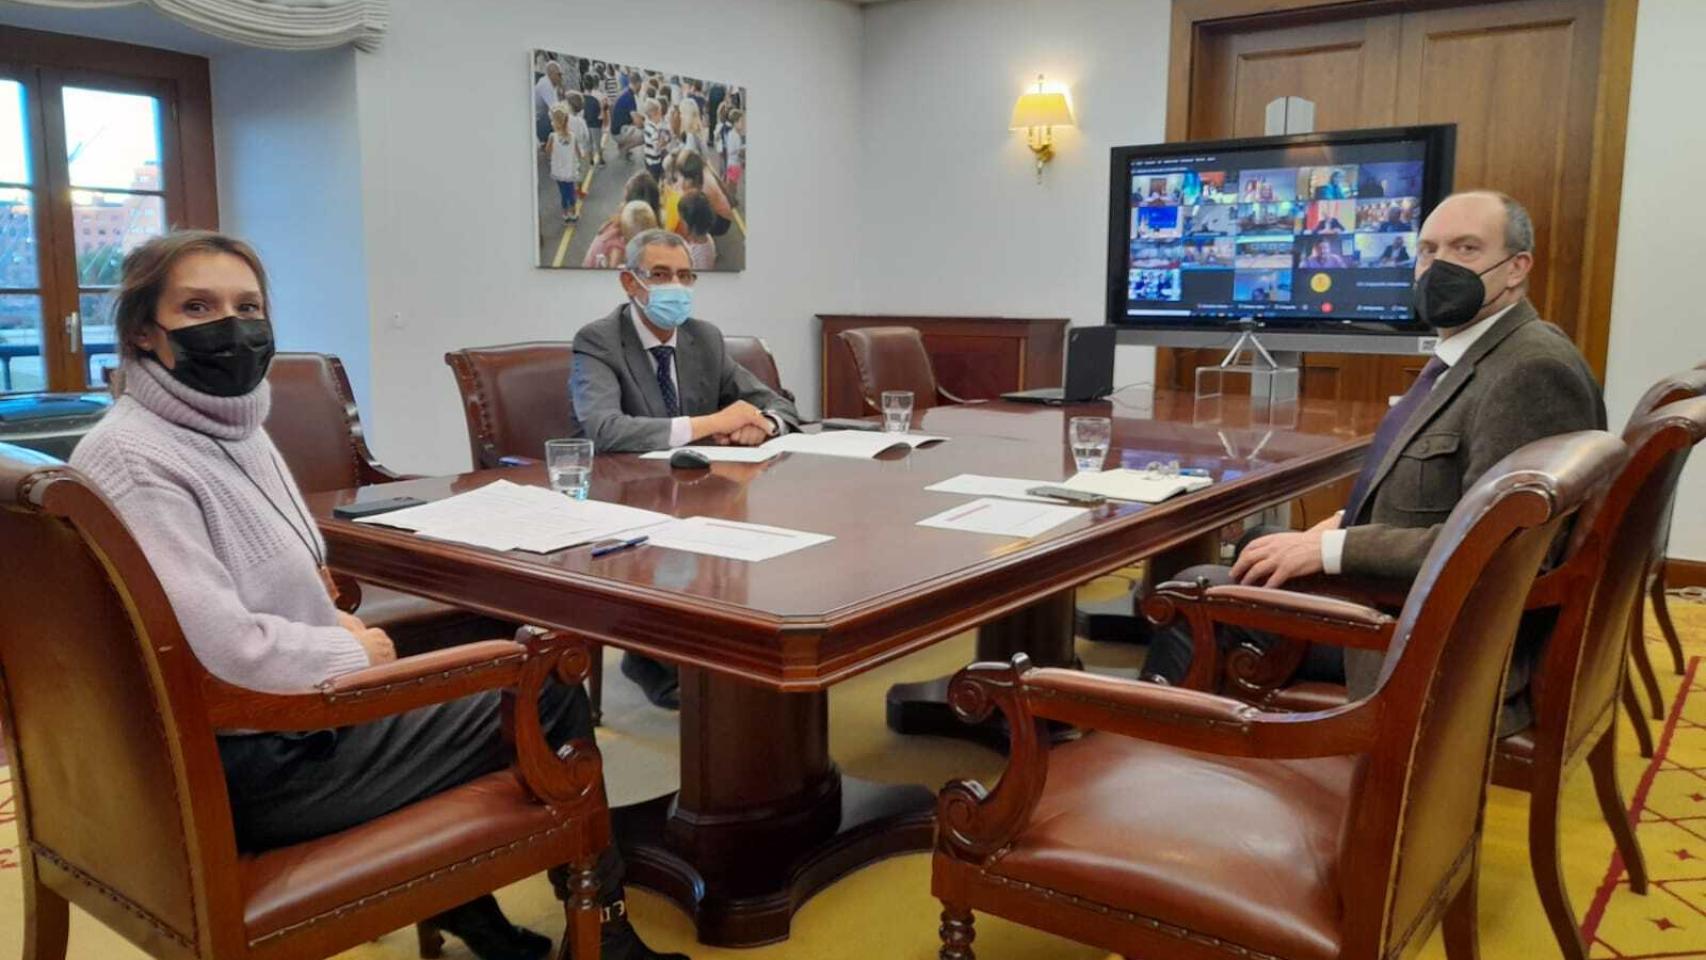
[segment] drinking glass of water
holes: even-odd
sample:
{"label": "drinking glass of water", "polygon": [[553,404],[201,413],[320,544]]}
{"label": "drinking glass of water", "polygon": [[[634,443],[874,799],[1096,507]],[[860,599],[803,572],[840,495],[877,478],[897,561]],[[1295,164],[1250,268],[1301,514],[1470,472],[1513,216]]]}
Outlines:
{"label": "drinking glass of water", "polygon": [[555,439],[546,441],[545,448],[547,468],[552,489],[578,500],[587,500],[593,464],[594,454],[593,440],[588,439]]}
{"label": "drinking glass of water", "polygon": [[910,429],[914,399],[914,394],[910,391],[884,391],[881,395],[881,404],[884,416],[884,431],[891,433],[905,433]]}
{"label": "drinking glass of water", "polygon": [[1069,423],[1070,443],[1078,472],[1101,471],[1110,447],[1111,435],[1111,419],[1103,417],[1073,417]]}

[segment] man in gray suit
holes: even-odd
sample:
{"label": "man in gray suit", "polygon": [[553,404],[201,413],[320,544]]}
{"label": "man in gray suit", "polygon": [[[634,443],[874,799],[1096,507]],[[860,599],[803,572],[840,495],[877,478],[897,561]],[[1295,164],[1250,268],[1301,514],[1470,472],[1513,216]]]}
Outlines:
{"label": "man in gray suit", "polygon": [[[695,276],[684,239],[673,233],[655,229],[637,234],[626,247],[626,266],[619,278],[628,301],[576,333],[570,382],[572,435],[590,437],[599,453],[642,452],[677,447],[701,441],[752,446],[800,426],[796,408],[729,357],[718,327],[690,316]],[[630,653],[623,657],[622,672],[641,686],[652,703],[674,709],[679,705],[677,670],[672,666]]]}
{"label": "man in gray suit", "polygon": [[[1449,196],[1428,218],[1419,237],[1414,297],[1417,315],[1441,334],[1434,356],[1382,421],[1345,509],[1305,532],[1279,532],[1253,539],[1241,550],[1233,568],[1200,567],[1183,570],[1177,577],[1278,587],[1299,577],[1325,575],[1412,582],[1457,500],[1494,464],[1521,446],[1550,435],[1607,426],[1603,398],[1590,369],[1566,334],[1540,318],[1524,294],[1533,262],[1533,227],[1527,212],[1510,197],[1490,190]],[[1549,625],[1531,617],[1524,620],[1500,732],[1512,733],[1531,722],[1526,683]],[[1144,675],[1171,683],[1183,678],[1192,657],[1188,626],[1158,634],[1145,664]],[[1383,658],[1379,652],[1348,651],[1341,657],[1344,676],[1353,698],[1373,692]],[[1305,665],[1314,679],[1333,679],[1337,650],[1314,650]],[[1228,630],[1222,643],[1255,642],[1266,647],[1272,638]]]}

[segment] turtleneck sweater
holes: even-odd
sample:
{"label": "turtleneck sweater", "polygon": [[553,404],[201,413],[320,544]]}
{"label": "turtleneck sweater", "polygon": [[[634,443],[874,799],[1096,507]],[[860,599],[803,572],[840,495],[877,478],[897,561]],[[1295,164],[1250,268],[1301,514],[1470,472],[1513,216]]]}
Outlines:
{"label": "turtleneck sweater", "polygon": [[149,560],[172,605],[192,650],[212,674],[234,685],[270,692],[304,691],[330,677],[369,665],[365,649],[341,626],[318,569],[325,547],[288,469],[262,426],[270,408],[270,384],[238,397],[216,397],[185,387],[152,359],[127,361],[122,394],[102,421],[79,443],[70,460],[113,504]]}

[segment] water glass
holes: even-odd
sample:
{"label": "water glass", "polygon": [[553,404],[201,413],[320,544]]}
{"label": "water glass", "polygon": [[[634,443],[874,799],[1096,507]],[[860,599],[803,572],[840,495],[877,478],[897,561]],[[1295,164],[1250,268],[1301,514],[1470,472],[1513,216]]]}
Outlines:
{"label": "water glass", "polygon": [[594,444],[590,439],[553,439],[545,443],[546,464],[552,490],[579,500],[587,500],[594,457]]}
{"label": "water glass", "polygon": [[1102,471],[1111,441],[1111,419],[1104,417],[1072,417],[1069,423],[1070,443],[1078,472]]}
{"label": "water glass", "polygon": [[914,400],[914,394],[910,391],[884,391],[881,395],[881,404],[884,416],[884,431],[891,433],[904,433],[910,430]]}

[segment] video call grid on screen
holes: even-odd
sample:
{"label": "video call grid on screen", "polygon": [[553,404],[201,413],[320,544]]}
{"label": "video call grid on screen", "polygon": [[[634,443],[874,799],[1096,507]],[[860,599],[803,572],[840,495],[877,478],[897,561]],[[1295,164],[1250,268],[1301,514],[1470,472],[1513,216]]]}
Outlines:
{"label": "video call grid on screen", "polygon": [[1186,156],[1138,157],[1129,161],[1129,212],[1124,315],[1132,323],[1234,318],[1410,322],[1409,296],[1424,198],[1426,139],[1369,143],[1298,145]]}

